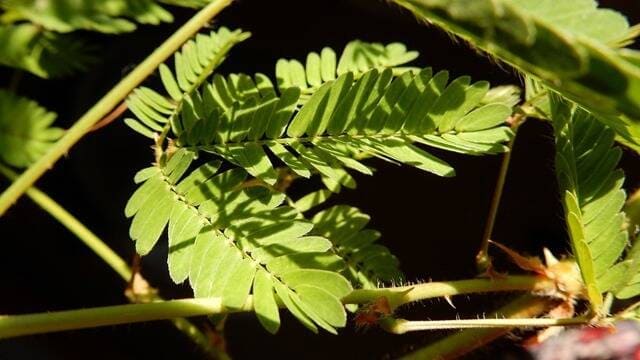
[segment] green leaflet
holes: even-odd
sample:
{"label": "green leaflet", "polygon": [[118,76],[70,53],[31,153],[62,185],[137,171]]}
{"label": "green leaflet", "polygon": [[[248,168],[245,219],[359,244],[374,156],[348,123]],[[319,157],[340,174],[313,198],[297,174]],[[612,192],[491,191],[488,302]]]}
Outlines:
{"label": "green leaflet", "polygon": [[[468,0],[396,0],[398,4],[408,8],[417,15],[463,38],[472,44],[510,64],[525,73],[543,81],[546,85],[589,110],[601,114],[601,119],[629,142],[634,143],[640,134],[637,123],[640,119],[640,68],[614,48],[629,42],[629,38],[638,32],[630,28],[626,20],[622,15],[610,10],[598,9],[595,0],[567,0],[560,2],[552,0],[479,0],[473,2],[473,7]],[[555,56],[547,56],[552,52]],[[617,117],[620,112],[623,116]]]}
{"label": "green leaflet", "polygon": [[40,106],[36,102],[26,98],[20,97],[8,91],[0,89],[0,158],[9,165],[17,167],[27,167],[45,153],[51,145],[63,135],[65,130],[51,126],[57,115]]}
{"label": "green leaflet", "polygon": [[628,281],[628,273],[620,270],[624,263],[617,263],[627,244],[627,233],[624,227],[624,216],[621,212],[626,197],[622,185],[625,177],[620,170],[616,170],[621,154],[620,149],[613,147],[614,135],[612,130],[603,125],[585,111],[556,96],[551,97],[551,108],[556,140],[556,169],[560,190],[563,195],[567,226],[574,254],[580,268],[592,309],[597,312],[601,311],[603,293],[617,290]]}
{"label": "green leaflet", "polygon": [[327,201],[332,194],[329,190],[322,189],[305,195],[299,199],[294,203],[294,207],[300,212],[303,213]]}
{"label": "green leaflet", "polygon": [[354,40],[347,44],[339,58],[331,48],[325,47],[319,53],[313,52],[308,54],[305,65],[296,60],[279,59],[276,65],[276,77],[279,90],[283,91],[288,88],[295,87],[299,88],[302,93],[300,103],[306,102],[310,96],[324,84],[334,80],[341,75],[352,72],[356,79],[373,69],[383,70],[387,68],[392,69],[395,74],[400,74],[406,71],[417,71],[415,67],[401,67],[419,57],[417,51],[408,51],[403,43],[392,43],[385,45],[378,43],[369,43],[358,40]]}
{"label": "green leaflet", "polygon": [[222,172],[218,171],[221,163],[217,161],[204,164],[187,173],[195,154],[187,149],[178,149],[169,159],[163,158],[160,165],[141,170],[134,178],[140,185],[127,204],[124,215],[133,217],[130,233],[139,254],[144,255],[151,251],[167,227],[169,248],[168,263],[171,278],[177,283],[188,279],[196,297],[221,297],[224,307],[237,310],[244,305],[249,294],[253,293],[256,314],[263,325],[270,332],[276,332],[280,322],[276,297],[309,328],[315,331],[318,325],[332,333],[346,324],[346,314],[340,299],[352,291],[351,283],[338,273],[345,265],[342,259],[330,252],[331,242],[318,236],[306,236],[313,228],[313,223],[300,219],[295,209],[281,205],[285,195],[273,193],[266,188],[245,188],[241,186],[248,174],[243,170],[236,168]]}
{"label": "green leaflet", "polygon": [[[472,155],[498,153],[506,150],[504,143],[510,139],[512,133],[503,123],[511,113],[511,108],[502,102],[513,103],[513,96],[490,94],[487,82],[472,83],[468,77],[459,78],[448,84],[448,75],[445,71],[432,75],[431,69],[425,69],[416,74],[406,72],[395,79],[390,68],[381,72],[374,68],[358,77],[349,72],[321,85],[301,108],[296,108],[301,92],[298,87],[288,87],[279,97],[273,86],[264,75],[257,75],[253,78],[243,74],[233,74],[227,78],[218,75],[200,92],[194,92],[185,103],[195,105],[183,108],[175,128],[179,146],[202,150],[216,154],[237,165],[246,169],[253,175],[272,185],[275,180],[269,153],[273,154],[300,176],[307,177],[312,173],[320,173],[332,191],[338,191],[340,186],[355,187],[355,182],[345,168],[371,175],[372,170],[354,158],[355,154],[366,153],[389,161],[403,163],[443,176],[451,176],[455,173],[448,164],[414,145],[414,142]],[[493,96],[498,102],[484,103]]]}
{"label": "green leaflet", "polygon": [[623,274],[619,276],[619,287],[615,293],[616,297],[623,299],[628,299],[640,295],[640,245],[639,238],[636,238],[634,244],[628,251],[624,261],[618,264],[617,266]]}
{"label": "green leaflet", "polygon": [[[26,19],[46,29],[62,32],[70,32],[76,30],[89,30],[107,33],[116,33],[129,32],[135,30],[136,26],[130,19],[143,24],[158,24],[162,22],[173,22],[173,16],[153,0],[85,0],[81,1],[65,0],[5,0],[0,4],[7,12],[4,16],[8,18]],[[205,5],[203,1],[176,0],[164,2],[176,5],[193,7]]]}
{"label": "green leaflet", "polygon": [[382,282],[394,282],[402,280],[403,276],[398,267],[399,263],[398,259],[385,247],[374,243],[380,238],[380,232],[365,228],[369,221],[369,216],[361,212],[356,208],[344,205],[339,205],[320,212],[313,217],[314,232],[332,241],[334,251],[346,261],[347,265],[343,271],[344,275],[354,283],[364,288],[376,288]]}
{"label": "green leaflet", "polygon": [[212,109],[208,108],[202,108],[204,102],[197,95],[192,97],[188,96],[200,86],[223,61],[230,50],[234,45],[248,38],[251,34],[240,30],[231,31],[223,26],[207,35],[199,34],[193,39],[184,44],[179,52],[175,53],[174,58],[175,72],[171,71],[167,65],[163,64],[159,67],[160,76],[168,96],[164,96],[149,88],[142,86],[134,90],[127,100],[128,107],[137,118],[124,120],[133,130],[153,139],[153,132],[162,132],[163,128],[169,124],[174,127],[174,131],[181,131],[175,119],[181,112],[186,123],[190,124],[189,119],[196,111],[209,113]]}
{"label": "green leaflet", "polygon": [[74,72],[84,70],[94,59],[87,51],[87,45],[83,42],[70,35],[58,34],[40,29],[34,24],[20,24],[18,25],[0,25],[0,42],[3,46],[3,50],[0,54],[0,64],[25,70],[44,78],[63,76]]}

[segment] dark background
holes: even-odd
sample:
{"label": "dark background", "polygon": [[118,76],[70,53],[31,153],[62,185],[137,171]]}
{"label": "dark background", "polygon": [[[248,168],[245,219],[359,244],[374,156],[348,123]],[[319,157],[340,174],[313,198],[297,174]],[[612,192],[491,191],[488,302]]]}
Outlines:
{"label": "dark background", "polygon": [[[480,240],[501,157],[473,157],[433,151],[456,167],[457,177],[447,180],[407,167],[396,167],[376,160],[369,162],[379,170],[373,178],[356,174],[358,190],[345,190],[328,204],[345,203],[356,206],[372,216],[370,226],[383,232],[382,240],[400,259],[408,281],[451,280],[475,276],[474,257]],[[453,76],[468,74],[477,80],[488,79],[494,84],[519,84],[518,76],[436,29],[418,24],[411,15],[382,1],[360,0],[279,0],[275,1],[241,0],[217,17],[215,23],[252,32],[254,37],[235,48],[220,72],[272,73],[278,57],[304,59],[307,52],[329,46],[339,51],[349,40],[358,39],[388,43],[399,40],[422,53],[416,64],[450,70]],[[90,307],[126,303],[123,281],[63,227],[27,199],[21,199],[0,221],[0,314],[14,314]],[[85,138],[38,183],[40,187],[74,214],[127,260],[133,257],[133,245],[128,236],[129,221],[123,215],[124,205],[134,190],[133,174],[153,161],[149,142],[119,121]],[[549,125],[533,120],[521,127],[493,238],[529,254],[538,255],[545,246],[562,255],[568,251],[553,171],[553,144]],[[232,315],[226,325],[229,353],[239,359],[263,356],[291,358],[393,358],[445,334],[439,333],[416,333],[397,337],[376,329],[354,330],[351,325],[338,336],[312,334],[284,311],[283,326],[278,336],[267,335],[252,314]],[[0,342],[0,359],[203,359],[197,348],[167,322],[152,322],[18,338]],[[45,81],[26,75],[18,90],[59,114],[59,125],[67,127],[190,16],[193,12],[178,8],[175,23],[154,27],[141,26],[137,32],[119,36],[85,34],[99,49],[100,62],[89,72],[61,80]],[[403,311],[403,315],[413,319],[472,317],[494,308],[507,299],[503,294],[477,298],[455,297],[456,310],[437,300],[414,305]],[[166,269],[166,248],[160,246],[143,260],[143,275],[168,298],[190,297],[189,288],[171,284]],[[510,339],[476,352],[475,358],[523,357]],[[624,11],[633,23],[640,21],[640,4],[630,0],[602,1],[602,5]],[[637,168],[637,155],[626,154],[621,165],[626,169]],[[626,185],[629,190],[637,187],[640,173],[630,172]],[[294,195],[312,191],[311,184],[296,184],[292,189]],[[10,71],[0,70],[0,84],[8,84]]]}

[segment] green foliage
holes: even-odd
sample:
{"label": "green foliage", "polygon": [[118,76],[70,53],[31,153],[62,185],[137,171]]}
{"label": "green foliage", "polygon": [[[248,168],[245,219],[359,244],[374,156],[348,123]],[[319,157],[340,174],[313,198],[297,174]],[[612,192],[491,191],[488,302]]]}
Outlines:
{"label": "green foliage", "polygon": [[602,305],[602,293],[618,290],[628,279],[628,262],[616,263],[624,251],[627,244],[627,232],[624,228],[625,215],[621,211],[626,198],[622,185],[624,181],[624,173],[616,169],[622,153],[619,148],[613,146],[615,133],[585,111],[555,96],[551,100],[551,107],[556,138],[556,170],[564,204],[566,221],[573,251],[581,271],[592,309],[599,312]]}
{"label": "green foliage", "polygon": [[212,1],[210,0],[159,0],[159,2],[171,5],[178,6],[194,8],[198,8],[203,7],[207,5]]}
{"label": "green foliage", "polygon": [[212,152],[241,167],[271,185],[275,184],[276,174],[266,149],[303,178],[316,172],[336,183],[352,188],[356,184],[345,168],[349,168],[370,175],[371,169],[354,158],[356,154],[363,152],[389,161],[407,164],[443,176],[452,176],[455,172],[448,164],[414,145],[415,142],[467,154],[497,153],[506,150],[502,143],[510,139],[511,131],[502,124],[512,111],[509,107],[498,102],[478,107],[490,88],[487,82],[470,83],[470,77],[461,77],[447,85],[448,72],[434,74],[429,68],[414,74],[406,72],[395,79],[390,68],[381,72],[375,69],[364,74],[358,81],[352,73],[345,73],[336,80],[327,82],[300,108],[296,108],[301,92],[297,87],[286,88],[279,97],[266,75],[257,74],[254,79],[244,74],[230,76],[227,80],[219,74],[200,92],[191,97],[190,106],[185,106],[173,128],[178,137],[177,145]]}
{"label": "green foliage", "polygon": [[380,232],[370,229],[364,229],[370,220],[369,216],[361,212],[356,208],[344,205],[339,205],[320,212],[313,217],[314,228],[313,232],[331,240],[335,253],[344,259],[347,265],[342,273],[354,284],[363,288],[376,288],[382,283],[395,283],[404,279],[398,267],[400,261],[385,247],[375,243],[380,237]]}
{"label": "green foliage", "polygon": [[618,288],[615,292],[616,297],[620,299],[628,299],[640,295],[640,237],[637,237],[633,245],[628,251],[625,261],[620,266],[620,272],[624,272],[625,275]]}
{"label": "green foliage", "polygon": [[33,101],[16,95],[8,91],[0,89],[0,156],[5,163],[17,167],[25,167],[31,164],[47,151],[50,145],[62,136],[64,130],[51,126],[57,115],[48,111]]}
{"label": "green foliage", "polygon": [[93,60],[91,56],[87,54],[87,44],[72,36],[59,34],[41,29],[37,26],[32,24],[21,24],[17,25],[0,25],[0,44],[4,44],[0,56],[0,64],[25,70],[44,78],[63,76],[79,70],[85,70]]}
{"label": "green foliage", "polygon": [[419,54],[415,51],[407,51],[406,46],[400,43],[393,43],[385,45],[378,43],[369,43],[358,40],[347,43],[338,61],[335,51],[325,46],[320,53],[312,52],[308,54],[305,65],[296,60],[279,59],[276,65],[276,76],[278,87],[281,93],[288,88],[297,86],[301,91],[301,96],[299,100],[302,103],[325,83],[334,80],[341,75],[351,72],[356,80],[370,70],[377,69],[381,71],[387,68],[393,69],[395,76],[407,71],[416,71],[420,69],[412,67],[399,67],[416,59]]}
{"label": "green foliage", "polygon": [[174,56],[175,72],[171,71],[167,65],[163,64],[158,68],[161,78],[168,96],[164,96],[146,87],[141,87],[135,90],[127,99],[128,108],[136,115],[137,119],[125,119],[125,123],[138,132],[153,139],[153,131],[161,132],[166,125],[171,123],[184,106],[192,107],[189,95],[197,89],[224,60],[227,54],[234,45],[248,38],[251,34],[237,30],[231,31],[224,27],[222,27],[216,31],[212,31],[209,35],[200,34],[183,45],[180,52],[176,52]]}
{"label": "green foliage", "polygon": [[342,259],[330,252],[331,242],[319,236],[307,236],[313,227],[312,223],[299,218],[299,213],[293,208],[281,205],[285,195],[273,193],[265,188],[242,188],[247,173],[238,168],[218,173],[220,162],[210,162],[185,175],[194,158],[194,153],[182,148],[159,165],[142,170],[136,176],[136,182],[142,183],[126,205],[125,214],[133,219],[130,234],[135,241],[137,252],[144,256],[154,247],[163,231],[168,228],[169,257],[168,262],[171,276],[174,281],[181,282],[188,278],[196,297],[222,296],[223,306],[232,309],[241,309],[249,294],[253,293],[256,313],[261,323],[270,332],[276,332],[280,324],[277,302],[281,303],[308,328],[317,332],[317,326],[335,334],[335,327],[344,327],[347,313],[339,300],[351,291],[351,284],[338,273],[345,265]]}
{"label": "green foliage", "polygon": [[508,63],[521,71],[542,81],[549,87],[591,111],[601,114],[599,118],[631,143],[640,139],[640,130],[637,124],[640,119],[640,68],[614,47],[626,44],[638,33],[638,28],[630,28],[625,18],[616,12],[597,8],[597,3],[592,0],[565,0],[560,3],[553,0],[475,0],[472,6],[465,0],[395,0],[400,4],[408,8],[420,17],[437,25],[459,36],[492,55]]}
{"label": "green foliage", "polygon": [[107,33],[116,33],[129,32],[135,30],[136,26],[129,18],[144,24],[158,24],[162,22],[170,22],[174,19],[170,12],[164,9],[152,0],[85,0],[81,1],[69,0],[2,0],[0,4],[7,12],[3,17],[14,19],[25,19],[46,29],[61,32],[70,32],[78,29],[97,31]]}

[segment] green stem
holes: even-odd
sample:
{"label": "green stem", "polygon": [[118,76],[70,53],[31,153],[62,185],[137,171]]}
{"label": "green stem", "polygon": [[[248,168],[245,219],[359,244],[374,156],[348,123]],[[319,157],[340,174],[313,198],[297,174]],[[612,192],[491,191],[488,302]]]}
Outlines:
{"label": "green stem", "polygon": [[[187,299],[155,302],[151,303],[108,306],[95,308],[24,315],[0,317],[0,338],[8,338],[17,336],[52,332],[75,329],[80,329],[146,321],[160,320],[172,318],[195,316],[225,312],[220,298],[208,298],[206,299]],[[247,307],[253,307],[249,301]]]}
{"label": "green stem", "polygon": [[389,288],[367,289],[357,289],[343,299],[344,303],[362,304],[367,303],[382,297],[387,297],[392,310],[398,307],[409,303],[432,298],[453,296],[474,293],[478,293],[512,291],[555,291],[557,285],[552,281],[543,277],[533,276],[508,276],[498,279],[488,279],[484,278],[443,282],[432,282],[408,286]]}
{"label": "green stem", "polygon": [[549,318],[507,318],[485,319],[444,320],[422,321],[411,321],[403,319],[390,319],[385,325],[385,329],[394,334],[402,334],[415,331],[458,329],[499,328],[511,328],[518,327],[522,328],[543,327],[579,325],[589,324],[591,320],[585,317],[578,317],[574,318],[563,318],[559,319]]}
{"label": "green stem", "polygon": [[[250,295],[241,309],[230,310],[221,306],[221,298],[209,298],[160,301],[144,304],[135,304],[101,307],[86,309],[0,317],[0,339],[26,335],[121,324],[183,317],[208,315],[253,310],[253,299]],[[477,279],[435,283],[428,283],[405,287],[364,290],[355,290],[343,299],[343,303],[363,304],[371,302],[383,297],[388,297],[392,300],[399,301],[403,303],[437,297],[481,292],[500,291],[524,291],[551,290],[552,283],[548,280],[537,277],[515,276],[499,280]]]}
{"label": "green stem", "polygon": [[[510,327],[497,328],[469,329],[451,335],[415,351],[403,357],[403,360],[435,359],[439,360],[454,359],[460,357],[493,341],[509,333],[513,329]],[[529,318],[539,316],[548,311],[555,302],[551,299],[525,295],[513,301],[501,308],[489,316],[499,316],[509,318]]]}
{"label": "green stem", "polygon": [[515,114],[512,119],[511,125],[514,135],[508,144],[508,151],[504,153],[492,200],[479,252],[476,256],[476,262],[479,272],[484,272],[490,269],[491,264],[491,260],[489,256],[489,245],[493,232],[494,227],[508,172],[512,156],[512,152],[515,142],[519,126],[524,121],[525,117],[520,114]]}
{"label": "green stem", "polygon": [[[31,187],[25,193],[40,207],[63,225],[105,262],[108,265],[126,282],[130,281],[132,275],[132,271],[126,262],[89,229],[76,218],[46,194],[35,187]],[[172,320],[175,327],[188,336],[191,340],[214,358],[223,359],[228,359],[227,355],[213,347],[208,338],[193,324],[189,320],[181,318],[176,318]],[[0,163],[0,172],[10,180],[16,179],[19,175]],[[158,300],[162,299],[158,296]]]}
{"label": "green stem", "polygon": [[[132,275],[127,263],[121,258],[98,237],[65,209],[43,192],[34,187],[27,189],[26,194],[39,206],[64,226],[87,246],[126,281],[130,279]],[[15,180],[19,176],[14,172],[0,163],[0,172],[10,180]]]}
{"label": "green stem", "polygon": [[215,0],[205,7],[186,23],[123,79],[71,127],[60,140],[51,147],[48,152],[25,171],[5,192],[0,195],[0,216],[41,176],[61,157],[65,155],[75,143],[79,141],[92,127],[115,107],[163,62],[176,51],[203,26],[207,24],[214,16],[231,3],[231,0]]}

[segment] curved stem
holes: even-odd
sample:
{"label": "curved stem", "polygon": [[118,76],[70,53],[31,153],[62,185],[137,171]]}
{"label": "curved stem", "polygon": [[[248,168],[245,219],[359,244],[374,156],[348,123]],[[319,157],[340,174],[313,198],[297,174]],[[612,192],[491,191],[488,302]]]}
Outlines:
{"label": "curved stem", "polygon": [[5,192],[0,195],[0,216],[45,172],[52,167],[57,160],[66,154],[73,145],[89,131],[92,127],[115,107],[134,89],[162,63],[177,50],[181,45],[195,34],[200,28],[208,23],[214,16],[231,3],[231,0],[215,0],[205,7],[186,23],[123,79],[71,127],[60,140],[51,147],[48,152],[25,171]]}
{"label": "curved stem", "polygon": [[[253,310],[253,299],[250,295],[244,305],[239,309],[230,310],[221,306],[221,298],[208,298],[159,301],[143,304],[120,305],[85,309],[0,317],[0,338],[8,338],[17,336],[129,323],[183,317],[208,315]],[[539,277],[515,276],[499,280],[477,279],[435,283],[428,283],[405,287],[364,290],[355,290],[343,299],[343,303],[361,304],[371,302],[386,296],[396,304],[443,296],[495,291],[534,291],[555,286],[548,280]]]}

